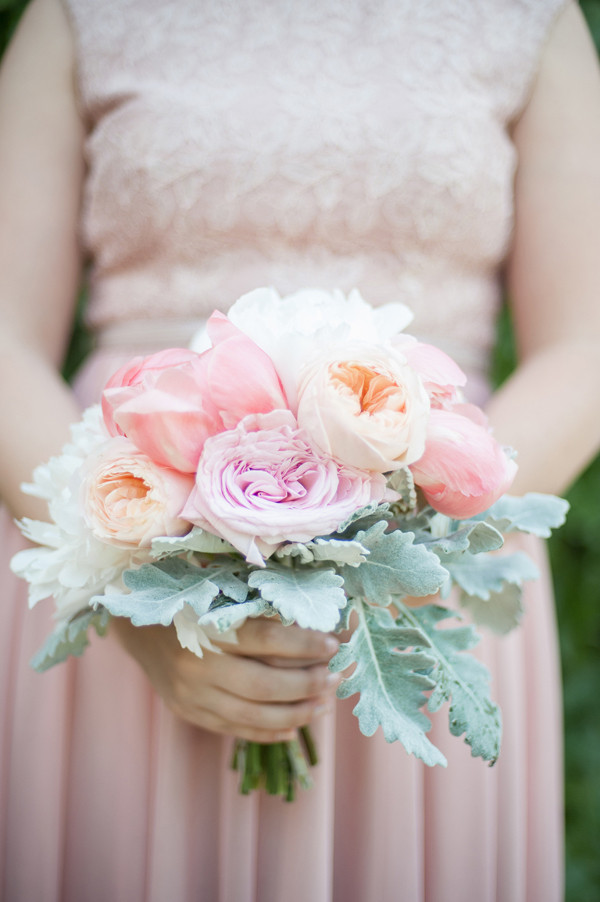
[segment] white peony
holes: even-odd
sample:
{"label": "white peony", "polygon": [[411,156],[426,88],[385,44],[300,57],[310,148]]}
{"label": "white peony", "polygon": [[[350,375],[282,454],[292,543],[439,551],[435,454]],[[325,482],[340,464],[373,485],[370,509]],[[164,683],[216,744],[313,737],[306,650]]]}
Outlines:
{"label": "white peony", "polygon": [[[228,312],[229,319],[267,353],[273,362],[283,385],[291,409],[295,412],[297,405],[297,389],[300,371],[315,352],[332,345],[356,340],[374,343],[387,343],[412,321],[413,315],[404,304],[392,303],[375,308],[365,302],[358,291],[353,289],[347,297],[339,290],[331,292],[319,289],[304,289],[282,298],[274,288],[260,288],[244,295],[235,302]],[[191,349],[201,351],[207,346],[204,332],[200,331],[192,341]]]}

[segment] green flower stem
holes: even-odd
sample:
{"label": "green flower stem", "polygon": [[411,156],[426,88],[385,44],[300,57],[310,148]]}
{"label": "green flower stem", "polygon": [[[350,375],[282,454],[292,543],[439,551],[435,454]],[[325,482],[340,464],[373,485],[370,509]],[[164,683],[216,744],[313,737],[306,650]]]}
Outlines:
{"label": "green flower stem", "polygon": [[284,761],[285,757],[285,749],[283,743],[272,743],[274,744],[265,745],[261,748],[265,772],[265,787],[268,794],[275,795],[283,794],[287,788],[286,774]]}
{"label": "green flower stem", "polygon": [[256,789],[263,788],[268,794],[280,796],[288,801],[294,801],[297,788],[308,789],[313,785],[308,768],[317,763],[317,758],[314,741],[308,727],[304,727],[299,731],[299,738],[287,742],[264,744],[236,739],[231,766],[240,774],[240,792],[245,795]]}
{"label": "green flower stem", "polygon": [[309,764],[314,767],[318,762],[318,757],[313,737],[308,726],[304,726],[299,729],[299,735],[302,740],[305,749]]}

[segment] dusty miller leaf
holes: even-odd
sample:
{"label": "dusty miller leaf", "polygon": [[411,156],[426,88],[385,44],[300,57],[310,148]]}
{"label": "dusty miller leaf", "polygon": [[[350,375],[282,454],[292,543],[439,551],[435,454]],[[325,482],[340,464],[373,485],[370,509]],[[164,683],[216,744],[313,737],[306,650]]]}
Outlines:
{"label": "dusty miller leaf", "polygon": [[226,541],[198,527],[193,527],[191,531],[182,537],[158,537],[152,540],[151,553],[152,557],[161,557],[180,554],[187,552],[218,553],[236,553],[236,549]]}
{"label": "dusty miller leaf", "polygon": [[389,475],[387,485],[394,491],[398,493],[400,497],[394,504],[394,508],[406,513],[415,509],[417,504],[417,498],[414,481],[412,473],[408,467],[403,467]]}
{"label": "dusty miller leaf", "polygon": [[347,603],[345,607],[341,610],[340,615],[340,619],[336,627],[335,631],[338,633],[350,629],[350,619],[352,614],[353,608],[353,603]]}
{"label": "dusty miller leaf", "polygon": [[357,510],[338,526],[336,533],[340,534],[349,533],[348,538],[352,538],[358,530],[365,530],[375,524],[392,518],[392,514],[389,509],[389,503],[378,504],[376,501],[371,503]]}
{"label": "dusty miller leaf", "polygon": [[272,614],[272,606],[262,598],[254,598],[242,603],[236,604],[216,604],[205,614],[200,619],[201,626],[208,625],[212,626],[222,633],[234,627],[241,621],[249,617],[255,617]]}
{"label": "dusty miller leaf", "polygon": [[307,545],[315,560],[322,561],[331,561],[339,565],[344,565],[357,567],[366,560],[369,552],[359,541],[330,538],[318,538]]}
{"label": "dusty miller leaf", "polygon": [[479,519],[483,519],[497,527],[501,532],[522,531],[546,538],[550,536],[552,529],[560,526],[564,523],[569,507],[568,501],[552,495],[539,493],[528,493],[522,497],[518,497],[506,495],[502,497],[486,512],[480,515]]}
{"label": "dusty miller leaf", "polygon": [[386,533],[386,522],[379,522],[365,532],[359,532],[355,538],[369,551],[368,559],[357,568],[343,567],[341,572],[347,594],[351,597],[362,597],[384,606],[389,604],[394,597],[410,595],[425,596],[435,593],[447,578],[447,572],[441,565],[438,558],[422,544],[414,545],[414,534],[397,530]]}
{"label": "dusty miller leaf", "polygon": [[490,599],[491,593],[500,592],[506,582],[519,585],[524,581],[537,578],[538,574],[537,568],[527,555],[522,552],[517,552],[513,554],[476,556],[465,555],[456,560],[444,562],[453,580],[469,595],[474,595],[486,600]]}
{"label": "dusty miller leaf", "polygon": [[50,636],[46,640],[43,646],[32,658],[30,664],[37,672],[44,672],[56,664],[61,663],[71,656],[80,656],[89,643],[87,632],[90,626],[94,627],[99,636],[104,636],[110,619],[110,614],[103,606],[95,610],[89,609],[77,615],[69,621],[60,623]]}
{"label": "dusty miller leaf", "polygon": [[275,553],[276,558],[294,557],[299,559],[302,564],[307,564],[316,561],[330,561],[342,565],[357,566],[365,560],[368,550],[357,541],[350,539],[340,539],[319,537],[307,543],[289,543],[280,547]]}
{"label": "dusty miller leaf", "polygon": [[414,647],[423,640],[421,631],[397,626],[388,610],[357,601],[352,604],[358,615],[358,624],[349,641],[341,646],[329,665],[332,671],[339,672],[356,663],[355,670],[338,686],[337,695],[342,699],[359,692],[360,698],[353,712],[358,718],[360,730],[365,736],[372,736],[380,725],[387,742],[400,741],[409,754],[414,754],[429,765],[440,764],[446,766],[446,760],[442,754],[427,738],[425,734],[431,723],[421,710],[426,700],[424,692],[434,685],[428,675],[435,664],[434,658],[420,649],[410,652],[397,650]]}
{"label": "dusty miller leaf", "polygon": [[332,570],[302,569],[293,569],[272,565],[266,569],[256,570],[250,574],[248,582],[249,586],[258,590],[263,598],[271,603],[285,621],[293,621],[302,627],[328,632],[335,628],[339,620],[340,610],[346,606],[347,599],[342,587],[344,580]]}
{"label": "dusty miller leaf", "polygon": [[498,550],[504,545],[504,540],[500,531],[490,524],[486,522],[481,522],[468,527],[469,548],[470,554],[477,554]]}
{"label": "dusty miller leaf", "polygon": [[314,561],[314,557],[311,551],[306,544],[298,542],[294,543],[287,543],[282,545],[275,551],[274,556],[279,559],[292,558],[298,558],[303,565]]}
{"label": "dusty miller leaf", "polygon": [[499,707],[492,702],[489,693],[490,675],[485,666],[466,651],[476,645],[479,639],[472,626],[438,629],[437,624],[454,615],[446,609],[434,604],[412,609],[398,603],[399,616],[396,622],[399,626],[417,628],[423,632],[427,646],[427,653],[436,659],[436,667],[431,677],[437,682],[428,702],[429,711],[437,711],[445,701],[449,701],[449,724],[451,735],[460,736],[464,734],[465,740],[471,747],[472,755],[493,763],[497,760],[500,751],[501,731],[501,717]]}
{"label": "dusty miller leaf", "polygon": [[467,552],[474,554],[496,550],[502,547],[504,543],[502,535],[496,528],[485,522],[473,522],[461,527],[457,530],[441,536],[418,536],[415,541],[426,546],[430,550],[441,556],[443,561],[443,556],[460,554]]}
{"label": "dusty miller leaf", "polygon": [[218,560],[202,568],[200,572],[207,576],[211,582],[215,583],[224,595],[238,603],[244,602],[248,595],[248,585],[244,580],[239,578],[240,568],[246,569],[243,562],[237,562],[224,559]]}
{"label": "dusty miller leaf", "polygon": [[124,571],[123,580],[126,586],[131,590],[129,594],[112,594],[99,597],[91,601],[100,601],[115,616],[128,617],[135,626],[158,624],[166,626],[171,623],[174,615],[187,603],[199,615],[205,613],[213,600],[219,593],[219,586],[210,579],[202,568],[195,566],[180,558],[174,557],[152,564],[144,564],[140,569]]}
{"label": "dusty miller leaf", "polygon": [[506,634],[520,623],[524,610],[522,602],[522,590],[520,586],[506,582],[498,592],[491,592],[488,600],[462,592],[460,598],[460,605],[467,610],[474,621],[479,625],[484,626],[501,635]]}

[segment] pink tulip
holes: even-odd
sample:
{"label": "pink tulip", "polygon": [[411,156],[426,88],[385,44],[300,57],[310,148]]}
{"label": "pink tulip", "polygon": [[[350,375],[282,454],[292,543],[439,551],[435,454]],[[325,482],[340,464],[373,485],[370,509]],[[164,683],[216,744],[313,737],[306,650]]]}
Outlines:
{"label": "pink tulip", "polygon": [[401,335],[394,340],[394,346],[404,354],[408,363],[420,377],[429,396],[432,408],[449,407],[458,399],[458,390],[466,384],[467,379],[464,373],[452,358],[435,346],[413,340],[411,336]]}
{"label": "pink tulip", "polygon": [[428,503],[437,511],[456,519],[466,519],[487,510],[509,487],[515,476],[517,467],[494,438],[488,428],[470,417],[453,411],[437,409],[431,410],[426,439],[426,450],[422,457],[410,467],[416,484],[421,488]]}
{"label": "pink tulip", "polygon": [[204,443],[208,437],[235,426],[248,413],[263,413],[280,408],[287,408],[287,402],[277,374],[268,356],[221,313],[214,313],[206,326],[214,346],[201,354],[183,349],[171,349],[143,358],[138,358],[119,370],[109,381],[103,393],[102,403],[105,422],[112,435],[124,434],[156,463],[184,472],[195,472]]}
{"label": "pink tulip", "polygon": [[[117,370],[107,382],[102,395],[102,409],[105,425],[112,436],[125,435],[124,430],[119,427],[113,416],[113,410],[126,400],[138,395],[142,387],[147,386],[157,381],[163,371],[180,367],[184,364],[197,359],[199,355],[195,351],[179,348],[169,348],[145,357],[139,356],[134,358]],[[126,388],[133,388],[131,392],[125,393]]]}
{"label": "pink tulip", "polygon": [[266,413],[276,409],[288,409],[288,402],[279,377],[269,356],[251,339],[229,321],[225,314],[215,311],[208,320],[207,331],[213,347],[201,355],[204,382],[210,398],[218,410],[225,429],[234,428],[241,419],[251,413]]}

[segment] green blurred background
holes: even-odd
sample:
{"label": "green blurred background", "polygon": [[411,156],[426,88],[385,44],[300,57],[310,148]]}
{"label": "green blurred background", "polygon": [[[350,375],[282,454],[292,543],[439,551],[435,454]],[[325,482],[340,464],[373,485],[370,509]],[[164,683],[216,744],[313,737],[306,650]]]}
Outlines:
{"label": "green blurred background", "polygon": [[[564,687],[566,815],[567,837],[567,885],[566,902],[600,902],[600,553],[600,457],[586,471],[567,495],[572,507],[567,523],[551,540],[550,547],[556,592]],[[498,384],[509,374],[514,365],[514,350],[509,313],[504,308],[498,324],[498,340],[493,369],[493,380]],[[6,45],[27,0],[0,0],[0,54]],[[65,367],[67,377],[71,375],[89,348],[89,340],[78,317]],[[600,51],[600,0],[581,0],[581,6]]]}

